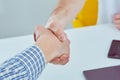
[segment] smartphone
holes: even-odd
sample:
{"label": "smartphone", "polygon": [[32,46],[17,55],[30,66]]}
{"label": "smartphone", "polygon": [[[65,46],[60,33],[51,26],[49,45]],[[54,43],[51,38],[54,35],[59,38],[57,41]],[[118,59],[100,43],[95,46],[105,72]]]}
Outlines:
{"label": "smartphone", "polygon": [[108,55],[109,58],[113,58],[120,59],[120,40],[113,40],[111,44],[111,45]]}

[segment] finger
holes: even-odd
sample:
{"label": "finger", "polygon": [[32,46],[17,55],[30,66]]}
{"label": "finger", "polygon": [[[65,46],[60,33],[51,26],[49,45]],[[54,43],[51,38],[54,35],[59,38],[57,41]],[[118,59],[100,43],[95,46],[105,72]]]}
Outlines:
{"label": "finger", "polygon": [[64,54],[66,55],[62,55],[61,57],[58,57],[52,60],[50,63],[55,64],[62,65],[66,64],[69,60],[69,54]]}
{"label": "finger", "polygon": [[120,30],[120,19],[118,20],[114,20],[114,23],[116,27]]}
{"label": "finger", "polygon": [[118,20],[114,20],[114,24],[118,24],[116,25],[120,24],[120,19]]}
{"label": "finger", "polygon": [[60,59],[61,60],[66,58],[70,58],[70,55],[69,54],[65,54],[61,56]]}
{"label": "finger", "polygon": [[60,58],[58,57],[54,59],[49,63],[55,64],[59,64],[60,60]]}
{"label": "finger", "polygon": [[70,43],[71,43],[69,39],[67,37],[67,40],[66,40],[69,47],[70,47]]}
{"label": "finger", "polygon": [[69,59],[69,55],[64,55],[60,57],[60,61],[59,64],[64,65],[68,63]]}
{"label": "finger", "polygon": [[45,32],[45,28],[44,27],[39,25],[39,27],[38,25],[35,29],[34,36],[34,40],[37,41],[37,40],[40,36],[41,35]]}
{"label": "finger", "polygon": [[69,55],[62,55],[61,57],[57,58],[52,61],[53,64],[62,65],[66,65],[64,64],[68,63],[69,59]]}
{"label": "finger", "polygon": [[115,20],[120,19],[120,14],[115,14],[114,17]]}
{"label": "finger", "polygon": [[54,33],[57,38],[61,41],[65,41],[67,37],[65,34],[64,29],[59,25],[55,23],[53,23],[47,28]]}
{"label": "finger", "polygon": [[115,25],[117,28],[118,29],[120,30],[120,24],[118,24]]}
{"label": "finger", "polygon": [[70,40],[68,39],[64,42],[64,46],[66,46],[65,49],[64,55],[70,55]]}

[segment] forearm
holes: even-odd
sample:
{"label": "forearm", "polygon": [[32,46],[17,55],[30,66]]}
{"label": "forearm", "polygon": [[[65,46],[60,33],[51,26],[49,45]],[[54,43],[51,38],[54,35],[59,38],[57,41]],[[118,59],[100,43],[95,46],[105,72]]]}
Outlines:
{"label": "forearm", "polygon": [[45,66],[46,62],[45,64],[45,60],[41,51],[37,46],[33,46],[31,47],[27,49],[26,49],[22,52],[16,56],[5,62],[0,66],[0,80],[14,80],[12,79],[17,80],[22,80],[20,79],[24,80],[22,79],[29,80],[36,80],[43,70]]}
{"label": "forearm", "polygon": [[46,27],[47,25],[48,27],[51,22],[55,22],[60,25],[64,28],[65,28],[68,23],[74,19],[77,14],[82,8],[84,4],[85,0],[59,0],[59,1],[56,7],[52,13],[49,19],[48,20]]}

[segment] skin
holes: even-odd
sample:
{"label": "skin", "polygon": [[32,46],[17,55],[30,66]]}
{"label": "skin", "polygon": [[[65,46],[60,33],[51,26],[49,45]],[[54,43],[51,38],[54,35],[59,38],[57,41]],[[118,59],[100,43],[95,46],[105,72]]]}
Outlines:
{"label": "skin", "polygon": [[47,29],[46,30],[43,26],[39,26],[35,29],[39,31],[41,35],[40,36],[35,43],[35,45],[36,45],[42,50],[45,57],[47,63],[50,63],[54,58],[59,57],[64,54],[69,54],[69,48],[70,50],[69,46],[70,44],[68,38],[66,41],[62,42],[60,42],[56,36],[50,31]]}
{"label": "skin", "polygon": [[116,13],[118,14],[115,14],[113,18],[113,22],[120,31],[120,13]]}
{"label": "skin", "polygon": [[[64,31],[65,28],[70,21],[72,21],[79,11],[80,10],[81,10],[84,4],[85,0],[59,0],[57,5],[49,18],[48,21],[45,26],[49,30],[62,42],[66,41],[67,40],[67,36],[65,32]],[[62,65],[66,64],[69,60],[70,55],[68,54],[64,54],[59,57],[55,58],[51,61],[51,63],[56,64],[61,64],[59,65],[63,64]],[[39,33],[35,31],[34,36],[35,40],[36,40],[38,39],[40,35]]]}
{"label": "skin", "polygon": [[[58,0],[58,2],[57,6],[56,6],[48,20],[48,21],[45,26],[49,30],[62,42],[66,41],[67,39],[67,37],[64,31],[65,27],[66,29],[67,24],[71,22],[76,16],[77,14],[82,8],[83,7],[86,0]],[[52,60],[51,63],[56,64],[66,64],[68,61],[69,54],[65,54]],[[113,22],[119,30],[120,28],[120,14],[115,14],[113,17]],[[40,34],[35,32],[34,35],[35,40],[37,40],[39,38]]]}

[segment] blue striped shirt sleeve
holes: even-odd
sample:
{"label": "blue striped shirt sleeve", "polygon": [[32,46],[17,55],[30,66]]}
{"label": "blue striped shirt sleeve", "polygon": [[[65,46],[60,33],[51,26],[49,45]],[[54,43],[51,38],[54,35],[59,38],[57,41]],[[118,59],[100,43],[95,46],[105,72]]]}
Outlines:
{"label": "blue striped shirt sleeve", "polygon": [[14,57],[4,62],[0,67],[0,80],[36,80],[42,72],[45,67],[46,63],[44,56],[42,52],[39,48],[40,47],[38,47],[34,45],[35,46],[32,46],[26,49]]}

